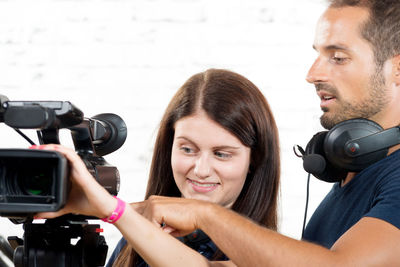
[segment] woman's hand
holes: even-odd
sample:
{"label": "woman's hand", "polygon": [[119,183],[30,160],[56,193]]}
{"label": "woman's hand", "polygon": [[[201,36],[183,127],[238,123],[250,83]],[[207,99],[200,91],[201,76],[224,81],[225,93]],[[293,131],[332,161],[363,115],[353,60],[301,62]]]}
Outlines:
{"label": "woman's hand", "polygon": [[35,218],[54,218],[65,214],[72,213],[99,217],[102,218],[109,216],[115,208],[117,204],[117,200],[110,195],[94,178],[87,169],[84,163],[76,152],[69,148],[59,145],[51,144],[49,145],[33,146],[32,149],[54,150],[60,153],[69,161],[69,177],[72,187],[65,207],[56,212],[44,212],[36,214]]}

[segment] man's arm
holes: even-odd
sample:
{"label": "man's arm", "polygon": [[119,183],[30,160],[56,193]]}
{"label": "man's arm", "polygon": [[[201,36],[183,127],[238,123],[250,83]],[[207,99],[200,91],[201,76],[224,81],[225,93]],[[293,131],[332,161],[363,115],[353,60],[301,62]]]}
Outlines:
{"label": "man's arm", "polygon": [[201,266],[230,267],[237,266],[230,262],[215,262],[209,261],[203,256],[196,251],[190,248],[175,238],[163,232],[134,210],[128,206],[120,219],[115,224],[129,244],[133,247],[150,266]]}
{"label": "man's arm", "polygon": [[178,198],[152,197],[147,201],[133,206],[142,211],[145,216],[157,224],[165,223],[177,231],[171,233],[181,235],[198,228],[202,229],[233,262],[239,266],[373,266],[400,266],[400,232],[398,228],[380,219],[365,217],[345,233],[334,245],[331,250],[311,243],[296,240],[260,226],[228,209],[207,202]]}

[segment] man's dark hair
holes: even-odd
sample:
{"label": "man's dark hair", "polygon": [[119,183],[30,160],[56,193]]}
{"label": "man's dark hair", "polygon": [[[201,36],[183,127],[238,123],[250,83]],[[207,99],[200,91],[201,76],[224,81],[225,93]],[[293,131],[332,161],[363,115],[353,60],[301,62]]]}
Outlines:
{"label": "man's dark hair", "polygon": [[328,0],[330,4],[330,7],[339,8],[349,6],[367,8],[370,14],[369,18],[361,28],[361,35],[372,44],[374,52],[375,60],[378,66],[382,67],[384,62],[388,59],[400,54],[400,0]]}

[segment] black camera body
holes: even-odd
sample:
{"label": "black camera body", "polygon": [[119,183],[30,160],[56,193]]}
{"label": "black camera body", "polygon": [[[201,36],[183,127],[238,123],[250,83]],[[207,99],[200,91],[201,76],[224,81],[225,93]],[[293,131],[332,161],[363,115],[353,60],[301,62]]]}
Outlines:
{"label": "black camera body", "polygon": [[[48,212],[60,210],[66,203],[70,188],[69,171],[67,159],[59,153],[54,151],[35,149],[0,149],[0,216],[7,217],[14,223],[23,223],[24,233],[23,239],[15,236],[8,237],[9,245],[0,243],[0,251],[9,251],[8,256],[14,263],[16,267],[46,267],[50,266],[67,267],[97,267],[105,264],[108,249],[99,224],[89,224],[87,220],[96,218],[73,214],[69,214],[53,219],[48,219],[43,223],[33,223],[33,215],[38,212]],[[59,144],[59,129],[65,128],[70,131],[76,152],[81,158],[92,175],[110,194],[117,195],[119,190],[120,178],[117,168],[107,163],[103,156],[113,152],[121,147],[127,138],[127,128],[123,120],[117,115],[110,113],[103,113],[90,118],[85,118],[82,111],[67,101],[11,101],[6,97],[0,94],[0,121],[13,128],[29,142],[35,144],[19,129],[35,129],[40,144]],[[80,239],[74,244],[71,240]]]}
{"label": "black camera body", "polygon": [[[36,129],[40,144],[59,144],[59,129],[65,128],[70,130],[75,149],[86,165],[89,171],[100,184],[113,195],[117,195],[119,190],[120,178],[117,168],[107,163],[103,157],[121,147],[125,141],[127,134],[127,129],[123,120],[117,115],[110,113],[103,113],[90,118],[85,118],[82,111],[67,101],[9,101],[5,96],[0,96],[0,121],[15,129]],[[12,218],[31,217],[38,212],[58,211],[65,205],[68,194],[70,181],[68,179],[68,162],[59,152],[33,149],[0,149],[0,216]]]}

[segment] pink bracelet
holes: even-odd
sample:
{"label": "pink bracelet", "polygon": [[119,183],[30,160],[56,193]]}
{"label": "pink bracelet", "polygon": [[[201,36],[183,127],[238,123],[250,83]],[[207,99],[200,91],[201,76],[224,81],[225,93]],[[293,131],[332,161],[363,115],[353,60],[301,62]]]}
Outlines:
{"label": "pink bracelet", "polygon": [[109,216],[105,218],[101,219],[102,221],[107,222],[113,224],[120,219],[120,218],[124,212],[126,205],[126,203],[117,197],[115,195],[114,198],[116,198],[118,202],[117,201],[117,206],[110,216]]}

